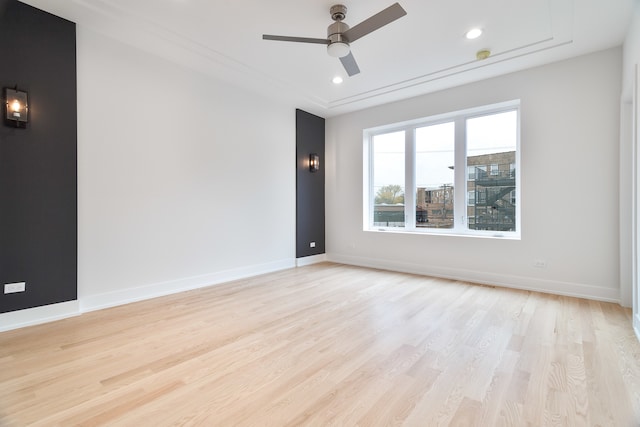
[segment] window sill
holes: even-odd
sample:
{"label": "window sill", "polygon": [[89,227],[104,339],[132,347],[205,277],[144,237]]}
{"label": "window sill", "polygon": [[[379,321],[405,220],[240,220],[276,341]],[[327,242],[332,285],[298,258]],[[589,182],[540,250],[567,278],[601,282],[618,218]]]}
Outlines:
{"label": "window sill", "polygon": [[509,233],[493,232],[489,231],[485,233],[457,231],[445,229],[431,229],[422,231],[420,230],[408,230],[393,228],[376,227],[362,230],[366,232],[391,234],[410,235],[433,236],[460,237],[469,238],[491,239],[508,240],[521,240],[520,234],[511,232]]}

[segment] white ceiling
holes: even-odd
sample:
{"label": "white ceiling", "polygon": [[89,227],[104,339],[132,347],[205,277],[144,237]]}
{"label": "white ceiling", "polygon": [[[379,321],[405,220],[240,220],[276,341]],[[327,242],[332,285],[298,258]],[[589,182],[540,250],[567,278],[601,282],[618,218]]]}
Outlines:
{"label": "white ceiling", "polygon": [[[330,22],[329,9],[337,0],[226,0],[21,0],[26,3],[127,43],[221,79],[271,96],[276,95],[292,101],[300,108],[327,117],[482,79],[595,51],[621,45],[631,17],[634,0],[398,0],[408,15],[354,42],[351,47],[362,73],[348,78],[338,59],[328,56],[324,45],[268,41],[262,40],[262,33],[303,37],[324,38]],[[353,26],[390,5],[394,0],[343,0],[349,10],[345,22]],[[477,40],[466,40],[463,33],[472,27],[482,27],[485,33]],[[492,56],[482,62],[475,59],[476,52],[484,48],[491,49]],[[332,78],[337,75],[345,77],[342,85],[333,85]]]}

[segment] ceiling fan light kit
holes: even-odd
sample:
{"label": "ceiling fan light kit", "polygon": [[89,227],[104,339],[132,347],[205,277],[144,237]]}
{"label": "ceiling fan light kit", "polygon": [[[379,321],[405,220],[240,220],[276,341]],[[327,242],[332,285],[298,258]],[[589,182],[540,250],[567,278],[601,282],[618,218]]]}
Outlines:
{"label": "ceiling fan light kit", "polygon": [[358,24],[352,28],[342,21],[346,18],[347,7],[341,4],[333,5],[330,9],[331,18],[336,21],[329,25],[326,39],[270,35],[264,34],[262,39],[267,40],[322,44],[327,44],[327,51],[330,56],[339,58],[348,75],[351,76],[358,74],[360,70],[350,49],[350,44],[360,38],[406,15],[406,11],[397,3],[394,4]]}
{"label": "ceiling fan light kit", "polygon": [[350,48],[348,44],[343,42],[335,42],[327,45],[327,51],[329,55],[333,57],[340,58],[347,56],[350,52]]}

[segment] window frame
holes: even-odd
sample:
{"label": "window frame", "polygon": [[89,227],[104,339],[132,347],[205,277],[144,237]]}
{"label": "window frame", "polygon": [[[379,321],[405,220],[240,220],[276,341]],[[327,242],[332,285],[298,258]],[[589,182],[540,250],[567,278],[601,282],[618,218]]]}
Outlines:
{"label": "window frame", "polygon": [[[374,232],[411,233],[434,235],[448,235],[516,239],[521,238],[521,218],[520,201],[522,193],[520,176],[521,172],[520,124],[521,116],[520,100],[510,101],[436,115],[414,120],[380,126],[363,130],[363,230]],[[466,142],[466,123],[468,119],[509,112],[516,111],[515,191],[516,196],[515,213],[515,231],[482,230],[470,229],[467,216],[467,197],[468,193],[467,182],[474,180],[469,177],[467,161]],[[427,126],[436,125],[454,121],[455,133],[454,189],[460,188],[462,190],[454,190],[454,227],[445,229],[418,227],[416,217],[416,129]],[[372,183],[373,177],[373,141],[376,136],[404,130],[405,142],[405,223],[404,227],[395,227],[373,226],[375,196]]]}

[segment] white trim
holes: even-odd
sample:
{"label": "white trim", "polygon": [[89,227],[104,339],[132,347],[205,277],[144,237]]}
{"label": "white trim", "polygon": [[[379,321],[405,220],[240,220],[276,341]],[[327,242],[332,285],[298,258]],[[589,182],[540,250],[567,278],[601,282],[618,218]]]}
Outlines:
{"label": "white trim", "polygon": [[640,243],[639,236],[640,231],[638,221],[638,193],[639,189],[638,185],[639,173],[638,144],[640,144],[638,126],[640,125],[639,88],[640,81],[639,68],[639,64],[635,63],[633,71],[632,118],[631,122],[632,128],[631,140],[632,158],[631,212],[631,262],[632,274],[631,278],[632,294],[632,310],[634,321],[634,329],[640,340],[639,329],[637,325],[637,319],[640,314],[640,275],[638,261],[639,252],[637,247]]}
{"label": "white trim", "polygon": [[318,254],[320,255],[316,255],[299,258],[296,259],[296,267],[302,267],[314,264],[325,262],[327,261],[327,257],[326,254]]}
{"label": "white trim", "polygon": [[130,303],[210,286],[286,269],[295,267],[294,259],[284,259],[284,260],[232,269],[204,275],[190,277],[176,280],[157,283],[123,290],[84,297],[80,299],[80,305],[82,312],[87,312]]}
{"label": "white trim", "polygon": [[0,314],[0,332],[2,332],[29,326],[50,322],[79,315],[79,302],[76,300],[21,310]]}
{"label": "white trim", "polygon": [[636,314],[636,315],[633,316],[633,328],[636,336],[639,341],[640,341],[640,316]]}
{"label": "white trim", "polygon": [[391,261],[384,259],[369,258],[338,254],[328,254],[328,260],[332,262],[408,273],[482,284],[517,289],[596,300],[619,303],[620,294],[618,288],[608,288],[576,283],[556,281],[520,276],[508,275],[479,271],[445,267],[439,267],[426,265]]}

